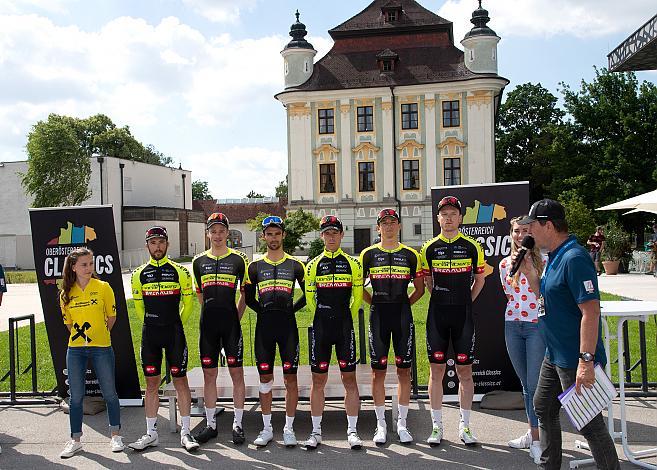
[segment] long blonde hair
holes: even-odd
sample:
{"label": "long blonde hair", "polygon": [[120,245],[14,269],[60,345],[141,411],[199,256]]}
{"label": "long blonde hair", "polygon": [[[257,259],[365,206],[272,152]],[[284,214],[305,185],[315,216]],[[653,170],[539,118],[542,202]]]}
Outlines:
{"label": "long blonde hair", "polygon": [[[63,269],[62,282],[62,287],[60,293],[60,297],[64,304],[67,305],[71,302],[70,291],[76,281],[76,274],[73,270],[73,267],[77,262],[80,257],[89,255],[93,257],[93,252],[87,248],[83,247],[75,249],[69,253],[65,260]],[[92,275],[92,277],[97,278],[95,271]]]}
{"label": "long blonde hair", "polygon": [[[533,249],[528,253],[531,257],[532,263],[538,274],[539,278],[541,277],[544,267],[544,261],[539,248],[535,245]],[[511,256],[515,255],[519,250],[516,244],[513,240],[513,231],[514,225],[520,220],[527,216],[521,216],[510,219],[510,234],[512,238]],[[517,272],[512,278],[512,286],[517,288],[519,280],[520,272]]]}

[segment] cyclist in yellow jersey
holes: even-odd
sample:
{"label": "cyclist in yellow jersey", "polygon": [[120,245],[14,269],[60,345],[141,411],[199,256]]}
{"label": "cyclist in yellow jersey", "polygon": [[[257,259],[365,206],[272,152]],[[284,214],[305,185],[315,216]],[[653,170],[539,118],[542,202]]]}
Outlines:
{"label": "cyclist in yellow jersey", "polygon": [[362,269],[359,261],[343,252],[340,246],[344,235],[342,222],[334,215],[322,217],[320,224],[320,234],[325,246],[324,252],[309,262],[306,273],[305,292],[307,303],[314,316],[309,348],[312,375],[311,400],[311,416],[313,429],[305,444],[306,449],[314,449],[322,442],[321,423],[325,400],[324,389],[328,379],[329,365],[334,345],[345,391],[345,408],[348,423],[347,438],[349,446],[353,449],[361,449],[362,441],[356,432],[360,402],[355,370],[357,365],[353,318],[358,312],[361,305],[363,292]]}
{"label": "cyclist in yellow jersey", "polygon": [[192,313],[193,305],[193,293],[191,276],[186,268],[170,260],[166,256],[169,244],[166,228],[159,226],[153,226],[146,233],[146,247],[150,255],[149,262],[137,268],[132,275],[132,293],[136,312],[143,321],[141,352],[142,366],[146,380],[146,391],[144,399],[147,427],[147,432],[135,442],[128,446],[135,450],[141,450],[158,445],[157,420],[157,413],[159,406],[159,388],[161,381],[162,350],[164,349],[176,392],[182,424],[181,433],[181,445],[189,452],[198,449],[199,445],[191,434],[190,418],[191,404],[191,394],[186,376],[188,356],[187,346],[183,325]]}
{"label": "cyclist in yellow jersey", "polygon": [[69,413],[71,439],[60,454],[60,458],[70,458],[82,449],[80,438],[82,434],[83,408],[87,362],[91,361],[107,406],[110,429],[112,436],[110,444],[112,452],[120,452],[125,448],[119,433],[120,425],[120,407],[115,385],[115,358],[111,344],[110,331],[116,322],[116,310],[114,294],[109,284],[95,277],[93,253],[86,248],[76,248],[67,256],[64,264],[62,288],[60,295],[60,304],[64,323],[70,332],[66,361],[68,380],[70,390]]}
{"label": "cyclist in yellow jersey", "polygon": [[476,240],[461,233],[459,229],[463,219],[461,202],[455,196],[446,196],[439,201],[437,218],[441,229],[440,235],[425,243],[421,251],[421,256],[427,288],[431,294],[426,326],[427,349],[430,366],[429,391],[433,429],[427,441],[431,446],[440,444],[443,436],[442,416],[443,378],[446,368],[448,346],[451,341],[456,357],[455,363],[459,384],[459,398],[461,419],[459,425],[459,438],[467,445],[475,445],[478,441],[471,431],[469,422],[474,392],[474,384],[472,376],[472,365],[474,358],[475,334],[472,312],[472,304],[483,288],[485,280],[484,268],[485,262],[482,248]]}

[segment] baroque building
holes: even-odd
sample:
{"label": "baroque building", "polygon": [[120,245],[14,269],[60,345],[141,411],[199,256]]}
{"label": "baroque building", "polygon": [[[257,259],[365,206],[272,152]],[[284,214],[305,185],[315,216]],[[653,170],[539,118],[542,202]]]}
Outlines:
{"label": "baroque building", "polygon": [[330,51],[315,63],[316,50],[305,38],[307,31],[298,14],[289,34],[293,38],[283,50],[285,87],[276,97],[286,108],[288,140],[288,210],[307,209],[319,217],[329,213],[339,216],[345,225],[344,249],[356,253],[370,245],[376,236],[376,215],[381,208],[397,208],[402,218],[402,242],[417,247],[432,236],[431,188],[436,186],[492,183],[495,179],[494,127],[503,90],[509,81],[497,74],[497,44],[500,39],[488,25],[490,18],[480,2],[471,19],[473,27],[460,42],[464,51],[455,46],[452,23],[426,9],[413,0],[375,0],[362,11],[329,31],[334,43]]}

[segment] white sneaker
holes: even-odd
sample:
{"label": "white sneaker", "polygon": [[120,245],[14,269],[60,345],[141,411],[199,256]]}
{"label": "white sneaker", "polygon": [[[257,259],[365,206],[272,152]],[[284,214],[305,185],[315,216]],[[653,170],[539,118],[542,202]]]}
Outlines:
{"label": "white sneaker", "polygon": [[519,449],[529,449],[532,442],[531,432],[527,430],[527,433],[520,437],[509,441],[508,444],[509,447]]}
{"label": "white sneaker", "polygon": [[404,427],[399,427],[399,425],[397,431],[399,438],[400,442],[403,444],[407,444],[412,442],[413,438],[409,431]]}
{"label": "white sneaker", "polygon": [[382,426],[377,425],[377,426],[374,437],[373,438],[373,442],[378,445],[382,445],[386,443],[387,439],[387,428]]}
{"label": "white sneaker", "polygon": [[436,446],[440,444],[443,437],[443,429],[442,424],[441,426],[433,427],[431,435],[426,439],[427,443],[431,446]]}
{"label": "white sneaker", "polygon": [[459,422],[459,437],[466,446],[475,446],[478,442],[477,438],[473,434],[468,426],[466,426],[463,422]]}
{"label": "white sneaker", "polygon": [[317,448],[320,443],[321,445],[322,439],[322,438],[321,434],[315,432],[311,432],[311,433],[307,440],[303,442],[302,446],[309,450],[313,450]]}
{"label": "white sneaker", "polygon": [[273,438],[273,430],[270,428],[264,428],[259,434],[255,440],[254,439],[254,444],[259,447],[263,447],[267,445]]}
{"label": "white sneaker", "polygon": [[111,437],[110,446],[112,452],[122,452],[125,448],[125,446],[122,440],[122,436],[116,435]]}
{"label": "white sneaker", "polygon": [[361,449],[363,444],[363,443],[361,439],[356,432],[350,432],[347,437],[348,443],[351,449],[356,450]]}
{"label": "white sneaker", "polygon": [[191,434],[192,433],[187,433],[181,436],[181,446],[187,450],[188,452],[192,452],[197,450],[200,446],[199,444]]}
{"label": "white sneaker", "polygon": [[131,449],[140,451],[145,449],[149,447],[153,447],[158,445],[159,441],[157,432],[152,435],[147,433],[140,438],[136,441],[128,445]]}
{"label": "white sneaker", "polygon": [[66,443],[64,450],[60,454],[60,458],[64,459],[69,458],[73,456],[78,452],[82,450],[82,445],[80,441],[71,440]]}
{"label": "white sneaker", "polygon": [[533,441],[530,446],[529,449],[529,453],[535,464],[538,465],[542,462],[541,461],[542,450],[540,445],[540,441]]}
{"label": "white sneaker", "polygon": [[284,444],[287,448],[291,448],[296,446],[297,445],[297,441],[296,436],[294,430],[293,430],[286,427],[283,430],[283,438]]}

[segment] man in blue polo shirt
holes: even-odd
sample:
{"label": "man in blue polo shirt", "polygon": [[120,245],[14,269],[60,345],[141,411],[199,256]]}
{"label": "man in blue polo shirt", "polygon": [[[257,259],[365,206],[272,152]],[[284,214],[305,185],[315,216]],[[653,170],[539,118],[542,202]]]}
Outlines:
{"label": "man in blue polo shirt", "polygon": [[[561,428],[559,418],[560,404],[558,395],[575,383],[578,393],[582,386],[591,388],[595,380],[594,363],[606,364],[606,358],[601,333],[600,302],[595,268],[587,252],[568,231],[564,208],[558,201],[543,199],[533,204],[527,217],[517,223],[521,225],[529,225],[529,231],[539,247],[548,250],[549,257],[540,280],[530,257],[524,259],[520,269],[526,276],[533,292],[540,292],[539,303],[539,329],[545,338],[546,352],[534,398],[534,405],[539,422],[542,453],[539,468],[560,469],[562,457]],[[620,465],[614,444],[600,413],[580,431],[587,440],[597,467],[601,469],[619,469]]]}

